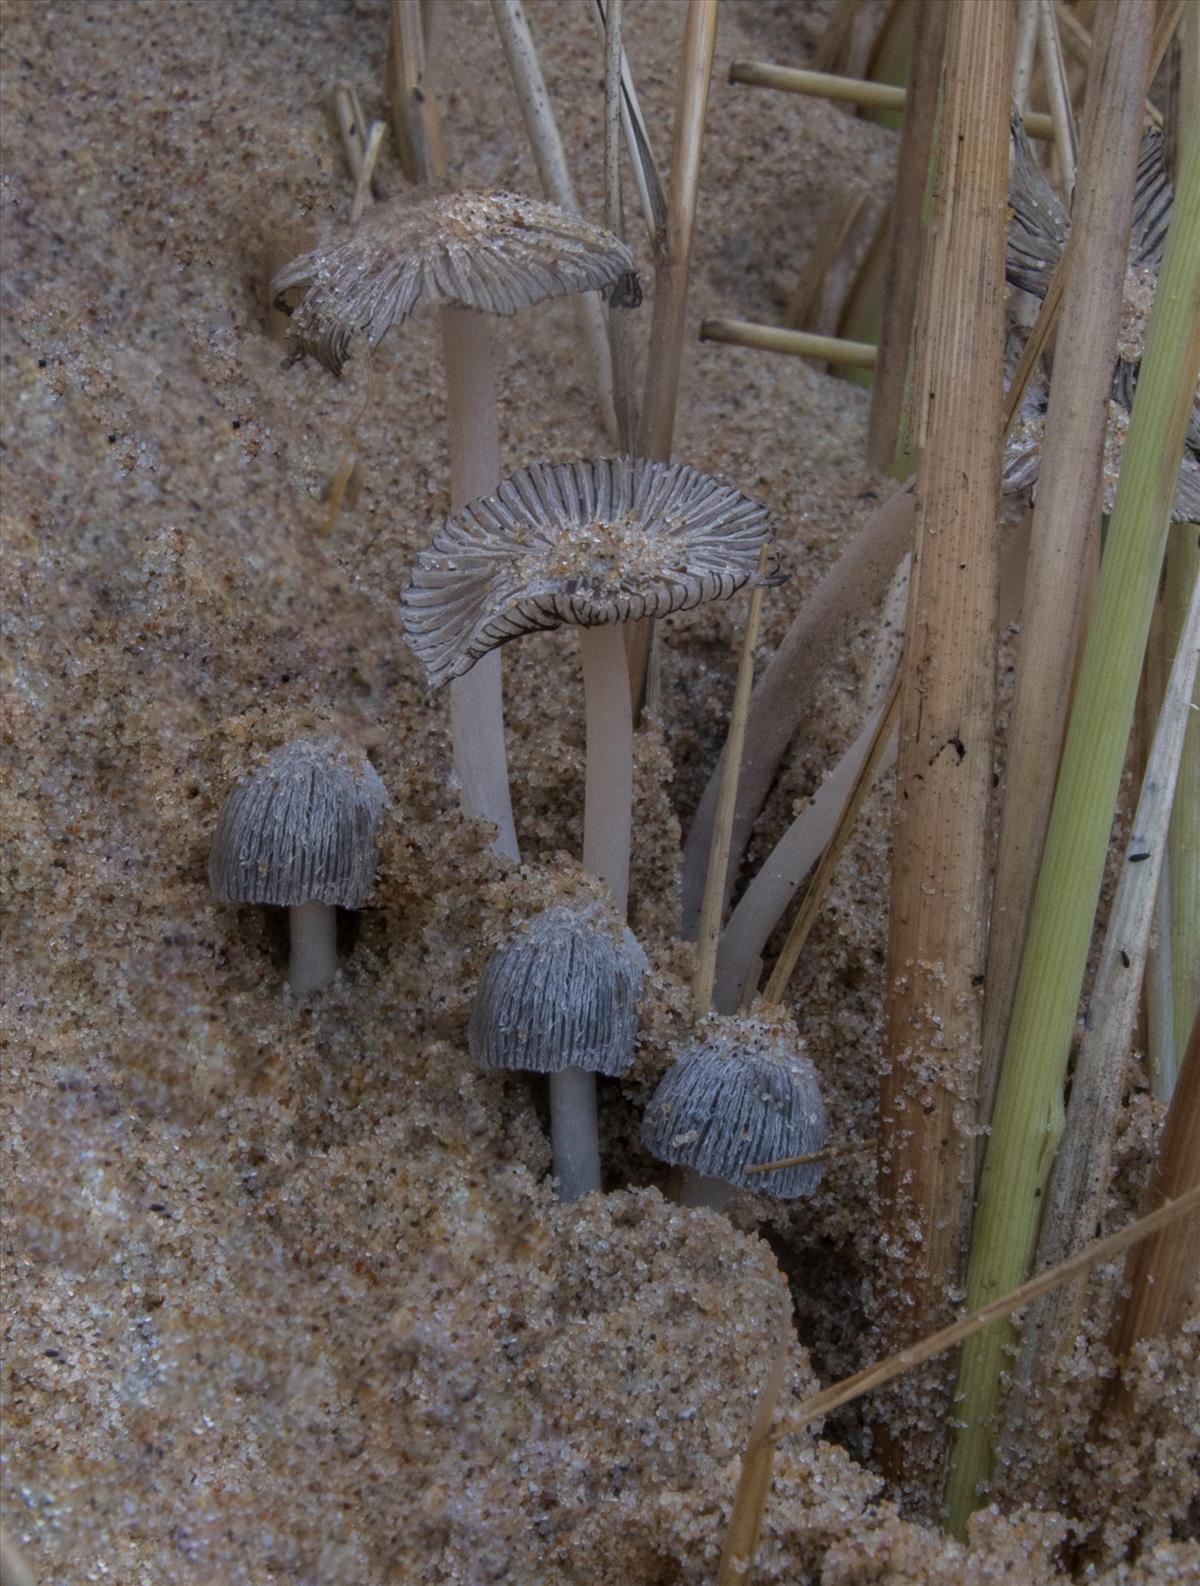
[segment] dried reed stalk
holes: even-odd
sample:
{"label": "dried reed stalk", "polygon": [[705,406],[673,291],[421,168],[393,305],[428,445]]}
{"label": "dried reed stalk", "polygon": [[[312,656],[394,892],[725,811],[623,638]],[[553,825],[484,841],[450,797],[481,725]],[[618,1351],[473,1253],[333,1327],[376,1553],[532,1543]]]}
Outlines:
{"label": "dried reed stalk", "polygon": [[[1085,68],[1090,60],[1092,48],[1092,36],[1074,11],[1062,0],[1055,0],[1055,9],[1060,37],[1067,49]],[[1164,126],[1162,113],[1150,99],[1146,98],[1144,105],[1144,115],[1151,124],[1160,129]],[[1032,0],[1033,5],[1037,5],[1037,0]]]}
{"label": "dried reed stalk", "polygon": [[1077,162],[1077,138],[1066,67],[1063,57],[1053,0],[1039,0],[1038,25],[1040,54],[1050,105],[1061,184],[1068,201],[1075,185]]}
{"label": "dried reed stalk", "polygon": [[[736,1571],[721,1577],[733,1586],[750,1586],[761,1523],[769,1490],[773,1450],[779,1443],[840,1408],[884,1386],[948,1350],[955,1347],[1069,1280],[1145,1241],[1191,1230],[1192,1239],[1200,1238],[1200,1186],[1194,1184],[1114,1235],[1096,1241],[1075,1257],[889,1357],[808,1397],[787,1415],[788,1425],[771,1436],[766,1406],[773,1408],[779,1389],[772,1398],[769,1385],[761,1397],[733,1510],[739,1521],[736,1549],[730,1547],[728,1532],[723,1559],[728,1552],[738,1561]],[[1200,1084],[1192,1092],[1200,1096]]]}
{"label": "dried reed stalk", "polygon": [[[520,0],[492,0],[493,14],[545,195],[553,202],[571,213],[581,213],[534,40]],[[611,442],[619,442],[608,337],[602,303],[596,293],[588,292],[575,295],[574,308],[580,334],[589,349],[602,423]]]}
{"label": "dried reed stalk", "polygon": [[[1045,1182],[1061,1130],[1063,1085],[1087,955],[1183,445],[1200,359],[1200,122],[1189,130],[1102,566],[1095,617],[1091,623],[1059,774],[1013,1007],[982,1175],[968,1277],[968,1298],[975,1305],[1010,1287],[1030,1269]],[[1010,1329],[1000,1326],[971,1341],[960,1363],[958,1413],[961,1419],[947,1493],[951,1527],[961,1535],[991,1467],[990,1425],[997,1405]]]}
{"label": "dried reed stalk", "polygon": [[419,0],[392,0],[392,19],[389,79],[393,134],[403,172],[410,184],[428,181],[433,175],[445,175],[445,160],[440,121],[436,109],[423,87],[425,39]]}
{"label": "dried reed stalk", "polygon": [[925,232],[929,217],[926,204],[936,121],[943,51],[949,10],[945,5],[921,5],[914,21],[911,70],[900,140],[896,180],[892,204],[880,334],[872,389],[867,450],[868,463],[879,470],[890,470],[895,464],[910,373],[913,326]]}
{"label": "dried reed stalk", "polygon": [[709,341],[821,360],[838,365],[874,368],[878,351],[874,345],[795,330],[720,317],[711,317],[702,321],[699,334],[701,341]]}
{"label": "dried reed stalk", "polygon": [[[815,686],[823,660],[844,642],[883,594],[905,552],[910,548],[915,518],[915,499],[911,482],[895,492],[870,515],[856,537],[798,611],[752,695],[732,839],[730,877],[735,875],[755,820]],[[722,765],[718,762],[702,797],[686,841],[683,864],[681,929],[684,937],[695,938]]]}
{"label": "dried reed stalk", "polygon": [[[1166,1100],[1175,1089],[1185,1035],[1200,1009],[1200,681],[1194,690],[1168,839],[1169,895],[1169,950],[1171,978],[1173,1054],[1160,1093]],[[1177,631],[1179,611],[1187,597],[1187,587],[1200,579],[1200,534],[1194,524],[1173,527],[1167,558],[1166,596],[1168,636]]]}
{"label": "dried reed stalk", "polygon": [[770,1436],[771,1424],[786,1376],[789,1330],[785,1330],[780,1339],[768,1379],[761,1392],[750,1437],[742,1457],[740,1476],[719,1563],[716,1586],[749,1586],[770,1484],[775,1447]]}
{"label": "dried reed stalk", "polygon": [[[1167,847],[1167,831],[1200,656],[1200,581],[1194,583],[1190,608],[1164,697],[1109,919],[1092,995],[1088,1025],[1074,1071],[1062,1140],[1047,1187],[1038,1241],[1037,1265],[1051,1267],[1083,1247],[1101,1219],[1110,1186],[1111,1161],[1162,863]],[[1047,1389],[1061,1354],[1073,1347],[1082,1319],[1084,1288],[1082,1279],[1063,1285],[1032,1309],[1021,1330],[1020,1353],[1006,1410],[1006,1439],[1017,1441],[1029,1398],[1038,1399]]]}
{"label": "dried reed stalk", "polygon": [[1035,48],[1037,39],[1039,0],[1018,0],[1018,9],[1012,85],[1012,100],[1015,107],[1023,112],[1028,107]]}
{"label": "dried reed stalk", "polygon": [[[634,175],[649,240],[656,257],[665,240],[667,206],[657,164],[653,154],[625,51],[620,48],[620,117],[622,130]],[[595,0],[593,14],[601,34],[608,41],[608,11],[604,0]]]}
{"label": "dried reed stalk", "polygon": [[833,194],[819,234],[789,295],[784,317],[788,329],[819,333],[819,322],[828,277],[853,232],[867,202],[865,194],[839,190]]}
{"label": "dried reed stalk", "polygon": [[[619,160],[622,104],[622,0],[608,0],[605,19],[605,119],[604,174],[606,226],[615,236],[625,237]],[[636,405],[633,382],[634,359],[628,310],[617,303],[610,303],[607,320],[612,378],[614,412],[619,446],[624,453],[632,453],[637,428]]]}
{"label": "dried reed stalk", "polygon": [[1077,192],[1062,312],[1042,451],[1015,696],[1008,733],[1004,802],[989,936],[979,1097],[981,1119],[990,1115],[1052,797],[1081,625],[1085,562],[1093,555],[1101,505],[1104,436],[1126,267],[1141,123],[1141,102],[1151,20],[1146,0],[1115,0],[1100,16],[1101,43],[1088,87],[1084,133],[1084,160]]}
{"label": "dried reed stalk", "polygon": [[884,1257],[878,1282],[883,1328],[897,1344],[928,1330],[944,1315],[958,1278],[970,1198],[970,1134],[979,1040],[979,986],[984,960],[988,879],[995,655],[999,578],[996,517],[1000,496],[1006,192],[1008,182],[1012,15],[981,0],[963,0],[951,10],[945,48],[937,214],[927,249],[917,333],[922,352],[914,385],[914,430],[919,453],[917,526],[903,668],[885,1016],[885,1068],[881,1094],[878,1163]]}
{"label": "dried reed stalk", "polygon": [[[684,339],[689,279],[697,209],[701,153],[716,34],[718,0],[687,0],[673,128],[666,235],[656,262],[654,298],[640,426],[639,450],[647,459],[670,461]],[[626,625],[627,654],[635,719],[645,695],[654,631],[652,619]]]}
{"label": "dried reed stalk", "polygon": [[[1194,1303],[1200,1281],[1200,1223],[1195,1218],[1159,1231],[1129,1254],[1125,1272],[1125,1298],[1120,1301],[1108,1344],[1118,1363],[1125,1363],[1140,1342],[1177,1333]],[[1200,1191],[1200,1013],[1194,1021],[1176,1089],[1163,1129],[1146,1206],[1148,1211]],[[1120,1374],[1110,1382],[1105,1409],[1110,1413],[1124,1414],[1130,1406],[1129,1390]]]}
{"label": "dried reed stalk", "polygon": [[837,4],[825,27],[813,46],[811,55],[813,70],[820,72],[834,71],[843,61],[863,0],[837,0]]}
{"label": "dried reed stalk", "polygon": [[[905,106],[905,89],[896,86],[755,61],[734,61],[729,70],[729,82],[779,90],[814,97],[883,109],[903,110]],[[1053,137],[1053,124],[1049,114],[1029,112],[1023,117],[1026,130],[1031,137],[1049,139]]]}

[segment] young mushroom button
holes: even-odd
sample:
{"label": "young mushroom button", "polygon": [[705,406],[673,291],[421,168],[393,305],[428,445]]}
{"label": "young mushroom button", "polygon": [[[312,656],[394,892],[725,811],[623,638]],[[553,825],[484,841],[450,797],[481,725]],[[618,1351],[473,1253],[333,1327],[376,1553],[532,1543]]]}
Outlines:
{"label": "young mushroom button", "polygon": [[642,1143],[659,1159],[683,1170],[683,1204],[721,1210],[734,1186],[788,1200],[809,1195],[819,1186],[822,1170],[820,1163],[804,1163],[759,1174],[748,1171],[763,1164],[820,1150],[825,1144],[827,1125],[815,1068],[803,1052],[798,1032],[783,1015],[764,1013],[760,1016],[714,1017],[704,1022],[662,1079],[647,1108],[642,1131]]}
{"label": "young mushroom button", "polygon": [[336,907],[360,908],[370,892],[376,869],[376,835],[388,794],[368,760],[331,740],[316,742],[297,740],[283,747],[231,791],[220,813],[210,853],[210,886],[220,900],[288,907],[291,949],[289,979],[298,995],[326,985],[336,970]]}
{"label": "young mushroom button", "polygon": [[533,631],[571,624],[580,628],[587,725],[584,867],[607,883],[618,911],[624,914],[627,894],[632,794],[632,727],[622,624],[729,597],[756,577],[759,552],[772,536],[766,509],[730,487],[685,465],[620,457],[563,464],[537,463],[503,480],[495,494],[468,505],[448,519],[418,558],[403,602],[406,637],[435,686],[465,673],[500,645]]}
{"label": "young mushroom button", "polygon": [[563,1201],[572,1201],[601,1188],[594,1075],[620,1076],[632,1062],[637,1026],[637,1002],[646,968],[645,955],[631,932],[598,903],[556,906],[535,917],[515,939],[491,958],[479,982],[469,1026],[470,1051],[480,1067],[539,1072],[549,1075],[554,1171]]}

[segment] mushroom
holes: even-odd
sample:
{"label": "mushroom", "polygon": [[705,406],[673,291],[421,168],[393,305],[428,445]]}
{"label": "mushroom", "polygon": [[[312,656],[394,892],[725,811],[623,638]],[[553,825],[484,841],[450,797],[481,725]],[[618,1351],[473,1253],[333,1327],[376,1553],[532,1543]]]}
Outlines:
{"label": "mushroom", "polygon": [[[616,236],[552,205],[506,193],[454,192],[434,187],[375,206],[346,237],[302,256],[276,275],[272,290],[282,303],[297,289],[305,290],[292,322],[297,357],[309,352],[336,375],[342,370],[354,335],[362,335],[371,349],[422,302],[443,305],[442,328],[450,439],[452,509],[495,489],[499,476],[499,447],[491,345],[484,313],[510,315],[545,298],[608,288],[628,307],[641,300],[631,251]],[[451,735],[465,810],[497,825],[496,847],[513,859],[519,858],[508,781],[498,654],[451,688]]]}
{"label": "mushroom", "polygon": [[767,1163],[810,1154],[824,1147],[827,1123],[815,1068],[804,1054],[796,1026],[779,1010],[762,1005],[750,1015],[712,1017],[704,1021],[677,1057],[652,1096],[643,1121],[642,1142],[658,1159],[683,1170],[682,1204],[723,1210],[732,1187],[760,1191],[784,1200],[813,1194],[823,1176],[821,1163],[803,1162],[762,1173],[750,1171]]}
{"label": "mushroom", "polygon": [[561,1199],[570,1203],[601,1187],[594,1075],[620,1076],[632,1061],[637,1025],[637,1000],[647,965],[645,955],[631,932],[598,902],[555,906],[536,916],[517,937],[491,958],[478,985],[469,1025],[469,1048],[479,1066],[549,1074],[553,1162]]}
{"label": "mushroom", "polygon": [[372,886],[376,868],[376,835],[388,794],[370,762],[331,739],[318,742],[297,740],[282,747],[231,791],[220,812],[210,854],[210,886],[220,900],[288,907],[290,937],[289,981],[298,996],[322,988],[336,971],[336,907],[361,908]]}
{"label": "mushroom", "polygon": [[[729,597],[756,577],[760,549],[771,537],[766,508],[689,466],[621,457],[561,464],[537,463],[503,480],[495,494],[472,503],[447,519],[417,560],[403,601],[406,638],[427,669],[432,686],[460,677],[500,645],[525,633],[572,623],[580,628],[586,707],[587,750],[583,866],[607,884],[617,911],[624,915],[627,900],[632,796],[632,723],[622,624]],[[777,582],[774,566],[763,576]]]}

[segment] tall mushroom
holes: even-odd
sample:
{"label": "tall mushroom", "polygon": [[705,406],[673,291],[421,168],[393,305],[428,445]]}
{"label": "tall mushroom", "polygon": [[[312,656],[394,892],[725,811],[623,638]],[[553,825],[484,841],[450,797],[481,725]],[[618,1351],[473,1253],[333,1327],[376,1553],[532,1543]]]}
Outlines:
{"label": "tall mushroom", "polygon": [[[641,300],[630,249],[612,234],[552,205],[506,193],[459,192],[424,187],[416,196],[393,199],[372,209],[347,236],[302,256],[276,275],[271,289],[284,305],[299,288],[305,292],[291,323],[297,357],[309,353],[339,375],[356,334],[374,349],[393,324],[402,323],[420,303],[443,304],[442,327],[450,438],[453,509],[494,489],[499,477],[499,445],[491,346],[484,314],[510,315],[545,298],[610,288],[627,306]],[[507,774],[499,656],[494,654],[468,679],[457,680],[451,690],[452,737],[464,808],[498,826],[497,848],[515,859],[518,853]]]}
{"label": "tall mushroom", "polygon": [[373,884],[377,861],[376,836],[388,794],[370,762],[331,739],[318,742],[296,740],[284,746],[230,792],[220,812],[210,852],[209,881],[219,900],[288,907],[291,946],[289,976],[293,990],[300,995],[322,988],[336,971],[336,908],[361,908]]}
{"label": "tall mushroom", "polygon": [[435,685],[463,675],[503,643],[532,631],[570,624],[580,627],[587,721],[584,867],[607,884],[618,912],[624,914],[627,900],[632,796],[632,726],[622,624],[729,597],[756,577],[760,548],[771,539],[767,510],[733,489],[685,465],[621,457],[561,464],[537,463],[504,479],[494,495],[472,503],[447,519],[416,563],[404,603],[405,636]]}
{"label": "tall mushroom", "polygon": [[788,1199],[810,1195],[818,1187],[823,1172],[820,1163],[800,1163],[759,1174],[749,1171],[764,1164],[816,1152],[825,1145],[826,1119],[816,1072],[790,1019],[777,1008],[760,1007],[746,1016],[714,1016],[703,1022],[662,1079],[647,1108],[642,1129],[642,1142],[658,1159],[683,1170],[682,1204],[722,1210],[734,1186]]}
{"label": "tall mushroom", "polygon": [[632,1061],[637,1025],[637,1000],[647,965],[644,953],[631,932],[600,904],[594,902],[581,906],[561,905],[543,911],[489,961],[478,986],[469,1027],[470,1050],[480,1067],[532,1071],[549,1075],[554,1171],[562,1201],[572,1201],[601,1188],[594,1075],[620,1076]]}

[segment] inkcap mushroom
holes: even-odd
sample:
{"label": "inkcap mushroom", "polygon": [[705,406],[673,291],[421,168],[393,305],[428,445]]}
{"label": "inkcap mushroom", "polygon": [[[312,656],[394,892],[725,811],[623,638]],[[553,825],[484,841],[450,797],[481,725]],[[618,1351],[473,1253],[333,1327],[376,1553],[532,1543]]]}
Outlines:
{"label": "inkcap mushroom", "polygon": [[[631,252],[618,237],[554,205],[503,192],[457,192],[429,185],[416,194],[375,206],[348,234],[293,261],[273,279],[275,298],[285,304],[298,289],[305,292],[291,323],[297,357],[309,352],[334,373],[340,373],[355,335],[373,347],[421,303],[440,305],[449,427],[452,510],[497,488],[500,471],[495,385],[487,314],[510,315],[545,298],[607,288],[626,307],[642,298]],[[511,806],[504,736],[500,658],[497,652],[451,687],[451,730],[464,810],[497,825],[496,849],[514,859],[520,857]]]}
{"label": "inkcap mushroom", "polygon": [[709,1017],[699,1025],[655,1090],[643,1119],[642,1142],[657,1158],[683,1171],[682,1204],[723,1210],[732,1188],[744,1188],[786,1200],[813,1194],[823,1176],[821,1163],[803,1163],[761,1174],[748,1171],[765,1163],[818,1151],[825,1145],[827,1124],[816,1072],[790,1019],[778,1009],[761,1005],[750,1015]]}
{"label": "inkcap mushroom", "polygon": [[[579,628],[585,687],[587,749],[583,862],[586,870],[606,882],[618,913],[624,914],[627,900],[632,796],[632,720],[622,624],[727,598],[757,577],[760,549],[772,538],[767,509],[728,486],[683,464],[664,464],[626,456],[559,464],[536,463],[505,478],[494,494],[469,504],[446,520],[417,560],[403,602],[406,638],[435,685],[464,675],[499,646],[523,634],[571,623]],[[768,582],[779,581],[775,563],[763,575]]]}
{"label": "inkcap mushroom", "polygon": [[289,908],[290,952],[289,980],[294,991],[301,995],[321,988],[331,980],[336,968],[336,908],[361,908],[373,884],[377,861],[376,838],[387,794],[378,775],[365,757],[330,739],[322,741],[296,740],[282,747],[231,791],[220,812],[210,852],[210,886],[221,901],[281,906]]}
{"label": "inkcap mushroom", "polygon": [[556,906],[536,915],[515,938],[490,958],[477,989],[469,1025],[469,1049],[481,1068],[532,1071],[549,1075],[553,1161],[561,1199],[570,1202],[601,1188],[594,1075],[620,1076],[632,1062],[637,1026],[637,1001],[647,966],[644,953],[631,932],[600,902]]}

